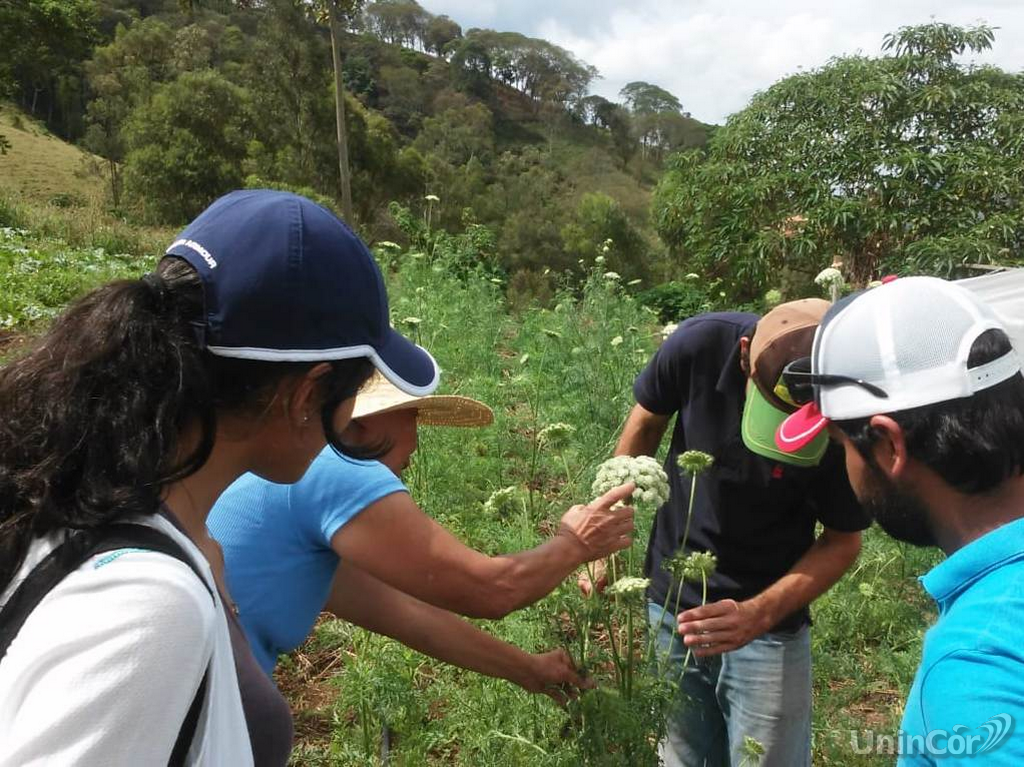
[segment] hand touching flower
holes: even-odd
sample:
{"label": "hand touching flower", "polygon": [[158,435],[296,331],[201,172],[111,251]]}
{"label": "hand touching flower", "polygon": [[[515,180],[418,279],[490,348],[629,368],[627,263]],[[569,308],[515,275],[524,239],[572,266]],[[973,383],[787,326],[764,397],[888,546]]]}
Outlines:
{"label": "hand touching flower", "polygon": [[582,546],[580,563],[602,558],[631,545],[634,528],[634,511],[631,507],[618,505],[629,498],[635,489],[635,484],[627,483],[613,487],[586,506],[573,506],[563,515],[558,535],[571,535]]}
{"label": "hand touching flower", "polygon": [[658,461],[648,456],[617,456],[603,462],[598,468],[595,480],[592,486],[593,493],[603,493],[626,482],[632,482],[636,488],[632,498],[633,504],[648,503],[658,507],[668,500],[669,489],[667,476]]}

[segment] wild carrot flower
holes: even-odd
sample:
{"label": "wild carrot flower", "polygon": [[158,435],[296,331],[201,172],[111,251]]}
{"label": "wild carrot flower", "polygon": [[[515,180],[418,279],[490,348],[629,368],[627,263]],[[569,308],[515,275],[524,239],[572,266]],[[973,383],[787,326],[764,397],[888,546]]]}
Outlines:
{"label": "wild carrot flower", "polygon": [[607,460],[599,466],[592,490],[595,495],[602,495],[608,491],[625,483],[632,482],[637,486],[632,497],[632,503],[648,503],[659,507],[667,501],[669,493],[668,479],[665,472],[655,459],[648,456],[618,456]]}
{"label": "wild carrot flower", "polygon": [[605,594],[612,596],[617,596],[626,597],[637,596],[642,597],[651,582],[650,579],[630,576],[620,578],[606,588]]}
{"label": "wild carrot flower", "polygon": [[662,337],[667,339],[678,327],[678,323],[669,323],[664,326],[661,331]]}
{"label": "wild carrot flower", "polygon": [[521,511],[522,500],[520,490],[515,486],[510,486],[494,491],[483,505],[484,512],[499,517],[509,516]]}
{"label": "wild carrot flower", "polygon": [[537,438],[539,446],[543,448],[550,448],[554,450],[559,451],[567,447],[572,436],[576,432],[576,428],[568,423],[559,422],[548,425],[539,432]]}
{"label": "wild carrot flower", "polygon": [[709,454],[702,451],[694,450],[688,450],[678,456],[677,461],[678,466],[688,474],[693,475],[699,475],[709,468],[714,462],[714,458]]}
{"label": "wild carrot flower", "polygon": [[682,580],[693,582],[700,582],[709,578],[715,572],[717,565],[717,559],[715,555],[706,551],[704,552],[691,552],[683,561],[681,569]]}
{"label": "wild carrot flower", "polygon": [[606,271],[603,276],[606,280],[615,281],[621,280],[621,275],[616,272],[612,271]]}
{"label": "wild carrot flower", "polygon": [[827,289],[831,289],[835,285],[842,287],[844,283],[843,276],[839,269],[831,266],[820,271],[814,279],[815,284]]}

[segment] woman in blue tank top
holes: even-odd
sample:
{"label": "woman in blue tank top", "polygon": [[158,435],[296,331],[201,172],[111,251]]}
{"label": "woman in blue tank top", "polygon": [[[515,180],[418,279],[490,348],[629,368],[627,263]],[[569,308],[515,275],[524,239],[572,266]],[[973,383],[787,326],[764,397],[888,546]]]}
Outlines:
{"label": "woman in blue tank top", "polygon": [[563,649],[532,656],[479,630],[458,615],[497,619],[546,595],[580,565],[628,546],[633,529],[631,508],[610,508],[633,489],[626,485],[587,506],[575,506],[564,515],[558,534],[532,550],[491,557],[467,547],[418,508],[399,478],[417,447],[417,425],[480,426],[491,423],[492,413],[484,404],[460,396],[408,396],[378,376],[358,394],[352,421],[343,434],[346,444],[386,450],[379,461],[356,460],[329,449],[322,451],[301,481],[292,486],[276,485],[249,474],[232,485],[218,501],[207,523],[223,548],[230,589],[239,607],[239,616],[261,665],[271,672],[279,654],[289,652],[305,640],[321,610],[396,639],[425,654],[491,676],[507,679],[532,692],[546,692],[559,701],[569,689],[583,684]]}

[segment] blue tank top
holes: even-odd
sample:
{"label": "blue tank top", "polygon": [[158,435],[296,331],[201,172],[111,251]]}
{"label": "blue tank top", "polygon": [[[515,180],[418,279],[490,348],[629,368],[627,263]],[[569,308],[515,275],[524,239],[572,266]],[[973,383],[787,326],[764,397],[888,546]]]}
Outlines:
{"label": "blue tank top", "polygon": [[208,529],[223,549],[227,584],[239,610],[238,617],[260,666],[271,674],[279,654],[289,652],[305,641],[326,601],[339,560],[330,543],[337,530],[372,503],[395,492],[407,492],[403,484],[387,467],[376,461],[362,461],[340,456],[328,447],[316,458],[303,478],[293,485],[279,485],[247,473],[230,486],[217,501],[207,520]]}

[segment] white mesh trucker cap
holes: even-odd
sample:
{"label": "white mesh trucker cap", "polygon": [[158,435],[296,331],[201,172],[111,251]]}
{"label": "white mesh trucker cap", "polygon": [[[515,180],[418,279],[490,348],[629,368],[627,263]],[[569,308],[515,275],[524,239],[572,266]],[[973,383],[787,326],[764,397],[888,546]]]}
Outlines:
{"label": "white mesh trucker cap", "polygon": [[970,291],[951,282],[931,277],[905,277],[839,302],[829,310],[815,334],[809,373],[799,373],[813,386],[814,398],[781,424],[775,436],[778,447],[786,451],[797,450],[821,432],[831,420],[842,420],[900,411],[970,396],[999,383],[1021,371],[1017,354],[1014,350],[993,361],[969,370],[967,364],[972,345],[981,334],[991,329],[1007,330],[991,308]]}

